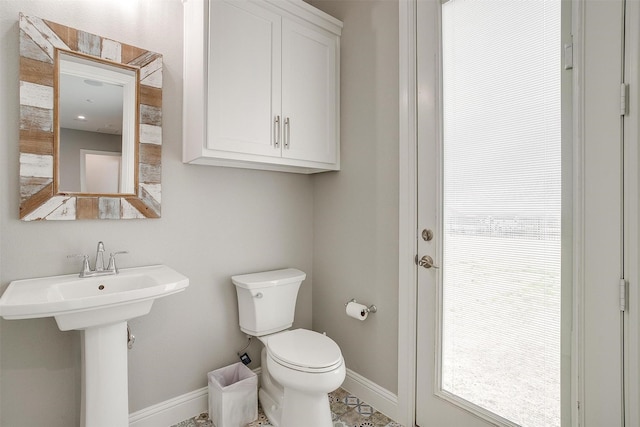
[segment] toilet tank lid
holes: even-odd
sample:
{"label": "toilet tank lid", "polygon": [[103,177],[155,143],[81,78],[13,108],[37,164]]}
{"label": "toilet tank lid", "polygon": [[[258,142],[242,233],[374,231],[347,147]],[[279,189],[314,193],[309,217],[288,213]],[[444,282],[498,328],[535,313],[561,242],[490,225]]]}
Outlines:
{"label": "toilet tank lid", "polygon": [[247,289],[254,289],[288,284],[296,282],[302,282],[306,277],[306,273],[294,268],[289,268],[285,269],[275,270],[270,271],[231,276],[231,278],[234,285]]}

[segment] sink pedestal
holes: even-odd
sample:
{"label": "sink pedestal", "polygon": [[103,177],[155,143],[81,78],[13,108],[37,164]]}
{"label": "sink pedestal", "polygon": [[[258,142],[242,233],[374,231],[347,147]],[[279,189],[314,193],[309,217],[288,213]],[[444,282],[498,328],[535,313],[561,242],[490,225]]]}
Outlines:
{"label": "sink pedestal", "polygon": [[82,376],[81,427],[129,427],[128,393],[127,320],[148,314],[155,299],[181,292],[189,285],[189,278],[166,266],[158,265],[125,269],[114,275],[79,278],[74,274],[12,281],[0,299],[0,317],[10,320],[54,317],[60,331],[82,330]]}
{"label": "sink pedestal", "polygon": [[84,389],[81,414],[81,427],[127,427],[129,423],[128,396],[127,339],[127,321],[84,329],[82,333],[83,357],[83,389]]}

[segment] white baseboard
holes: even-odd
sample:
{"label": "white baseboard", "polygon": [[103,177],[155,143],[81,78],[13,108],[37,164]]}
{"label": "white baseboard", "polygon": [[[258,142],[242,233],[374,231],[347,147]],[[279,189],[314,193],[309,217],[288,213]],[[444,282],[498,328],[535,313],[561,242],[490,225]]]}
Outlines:
{"label": "white baseboard", "polygon": [[397,395],[384,388],[355,372],[347,369],[346,377],[342,387],[348,391],[390,418],[394,420],[398,420],[398,402]]}
{"label": "white baseboard", "polygon": [[129,419],[129,427],[168,427],[195,416],[208,410],[208,387],[204,387],[199,389],[149,407],[143,409],[130,414]]}
{"label": "white baseboard", "polygon": [[[129,419],[129,427],[169,427],[180,422],[194,417],[204,412],[208,412],[208,386],[143,409],[130,414]],[[260,380],[261,371],[261,367],[252,370]]]}
{"label": "white baseboard", "polygon": [[[208,386],[199,389],[132,413],[129,417],[129,427],[168,427],[198,415],[208,410]],[[393,419],[397,419],[398,409],[397,395],[387,390],[357,373],[347,369],[346,377],[342,387],[387,416]],[[253,371],[260,377],[261,369],[257,368]]]}

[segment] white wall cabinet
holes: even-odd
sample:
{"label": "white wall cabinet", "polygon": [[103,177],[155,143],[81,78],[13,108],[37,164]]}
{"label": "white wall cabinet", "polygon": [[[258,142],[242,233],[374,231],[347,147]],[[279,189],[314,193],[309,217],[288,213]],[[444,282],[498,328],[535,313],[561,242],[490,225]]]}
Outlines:
{"label": "white wall cabinet", "polygon": [[339,54],[342,23],[300,0],[188,0],[185,4],[185,24],[183,161],[189,163],[308,173],[339,169]]}

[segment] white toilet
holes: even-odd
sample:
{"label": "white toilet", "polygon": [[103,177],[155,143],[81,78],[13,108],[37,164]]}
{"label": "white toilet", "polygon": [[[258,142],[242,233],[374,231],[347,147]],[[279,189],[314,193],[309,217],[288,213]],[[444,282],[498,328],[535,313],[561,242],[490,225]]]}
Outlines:
{"label": "white toilet", "polygon": [[259,400],[266,415],[275,427],[332,427],[332,421],[327,393],[337,389],[344,382],[346,370],[343,357],[337,344],[327,336],[313,331],[302,329],[288,330],[293,322],[298,289],[307,275],[298,269],[287,269],[233,276],[232,281],[237,289],[240,328],[243,332],[259,338],[264,344],[261,356],[261,387],[259,393]]}

